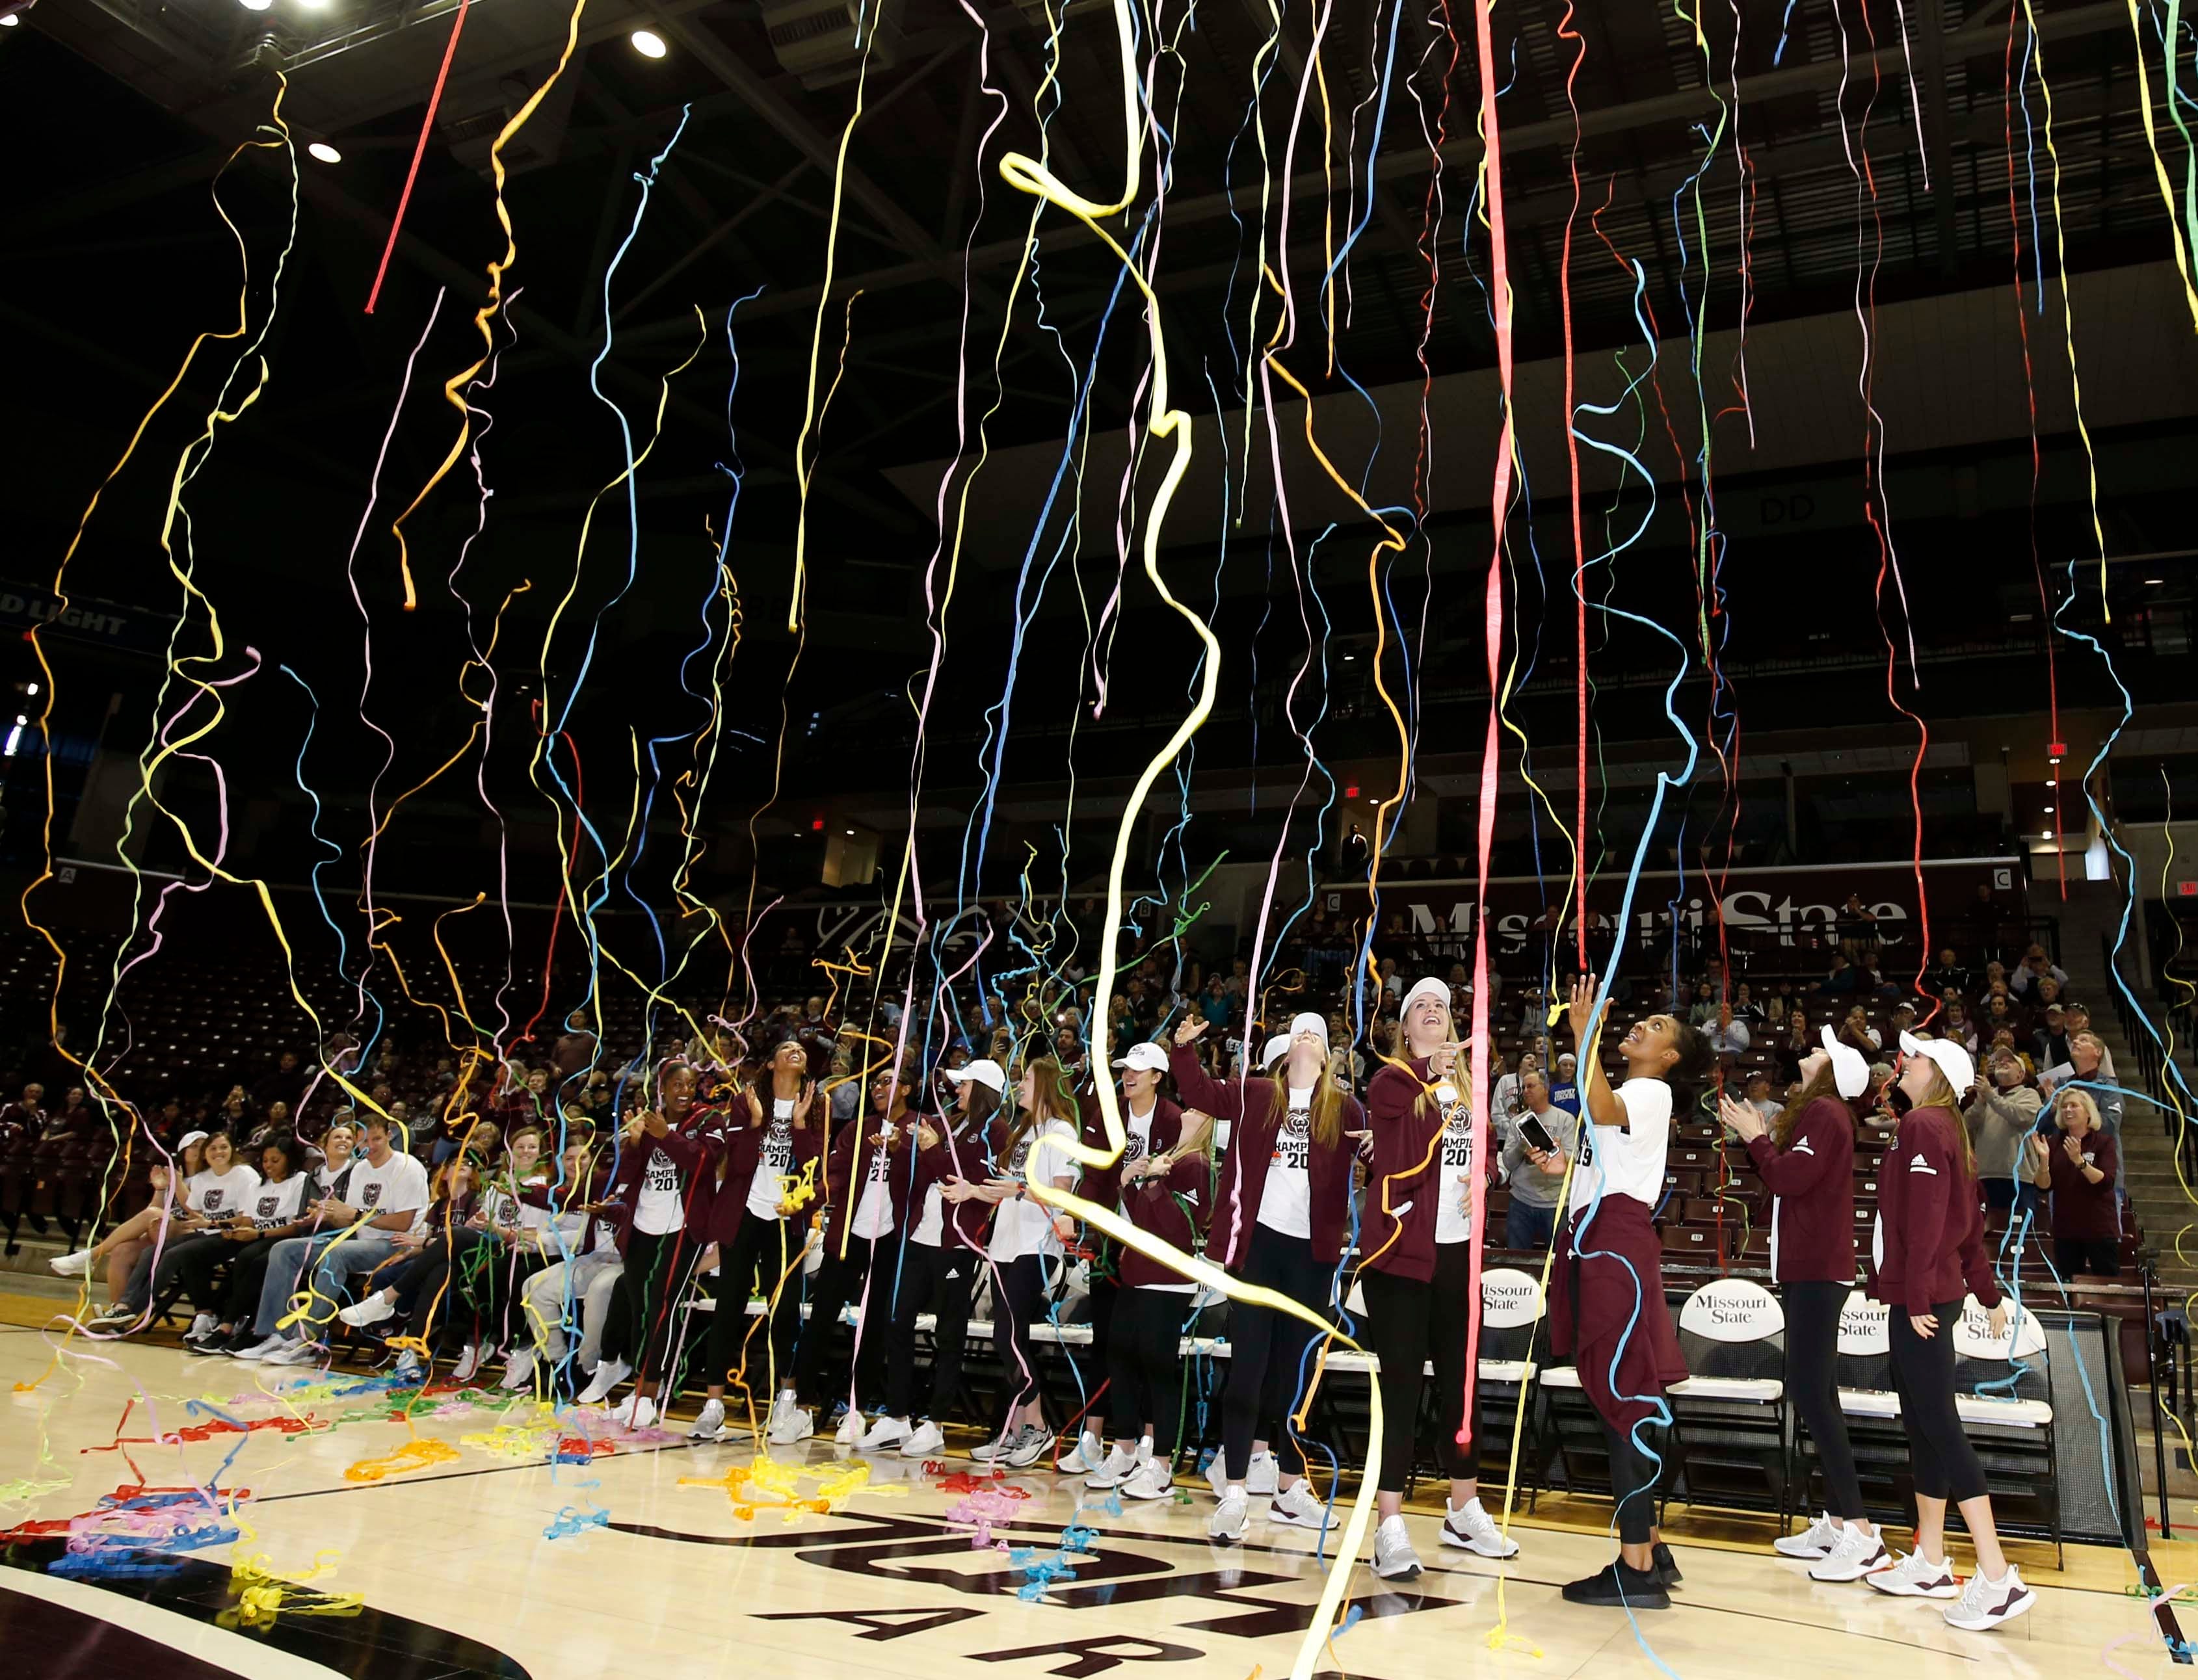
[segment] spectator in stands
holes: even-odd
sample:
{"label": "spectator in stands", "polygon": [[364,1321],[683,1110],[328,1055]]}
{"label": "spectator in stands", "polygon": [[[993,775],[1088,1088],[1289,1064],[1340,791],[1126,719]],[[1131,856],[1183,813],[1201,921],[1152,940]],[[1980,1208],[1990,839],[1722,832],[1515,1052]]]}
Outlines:
{"label": "spectator in stands", "polygon": [[[1579,1125],[1578,1113],[1557,1107],[1544,1077],[1537,1072],[1523,1078],[1521,1108],[1497,1128],[1502,1148],[1501,1165],[1510,1194],[1506,1215],[1504,1245],[1508,1249],[1545,1251],[1553,1241],[1556,1205],[1569,1156],[1576,1148]],[[1558,1145],[1555,1151],[1538,1151],[1522,1136],[1521,1123],[1530,1114]]]}
{"label": "spectator in stands", "polygon": [[[2065,1010],[2058,1002],[2048,1003],[2042,1012],[2040,1026],[2031,1035],[2030,1049],[2033,1062],[2039,1067],[2050,1067],[2070,1061],[2072,1058]],[[2041,983],[2041,989],[2052,984],[2049,980]]]}
{"label": "spectator in stands", "polygon": [[1974,1057],[1979,1053],[1980,1046],[1975,1024],[1969,1015],[1967,1005],[1958,997],[1946,1001],[1945,1014],[1939,1025],[1940,1036],[1959,1044]]}
{"label": "spectator in stands", "polygon": [[280,1053],[276,1068],[259,1080],[251,1090],[252,1101],[264,1111],[279,1102],[293,1108],[303,1096],[310,1082],[310,1075],[299,1064],[299,1059],[294,1051],[285,1049]]}
{"label": "spectator in stands", "polygon": [[1852,1102],[1864,1094],[1868,1073],[1861,1055],[1825,1031],[1821,1046],[1803,1060],[1801,1088],[1784,1107],[1766,1119],[1757,1104],[1720,1098],[1719,1116],[1742,1143],[1773,1198],[1771,1267],[1786,1317],[1786,1385],[1816,1444],[1826,1487],[1827,1508],[1803,1534],[1774,1539],[1774,1550],[1785,1556],[1811,1559],[1811,1578],[1825,1582],[1852,1581],[1891,1563],[1881,1539],[1869,1522],[1840,1399],[1837,1356],[1841,1321],[1856,1275]]}
{"label": "spectator in stands", "polygon": [[1491,1102],[1492,1121],[1500,1125],[1515,1115],[1522,1102],[1521,1083],[1527,1073],[1539,1071],[1539,1060],[1532,1050],[1522,1050],[1519,1055],[1515,1071],[1503,1074],[1495,1083]]}
{"label": "spectator in stands", "polygon": [[2100,1131],[2100,1113],[2090,1092],[2072,1089],[2060,1094],[2053,1112],[2060,1132],[2056,1139],[2033,1133],[2029,1136],[2025,1162],[2032,1183],[2050,1191],[2055,1269],[2064,1279],[2077,1275],[2113,1277],[2120,1273],[2120,1208],[2115,1191],[2118,1162],[2117,1142]]}
{"label": "spectator in stands", "polygon": [[2022,1147],[2036,1125],[2041,1101],[2038,1091],[2028,1084],[2021,1060],[2009,1052],[1990,1055],[1985,1066],[1986,1078],[1976,1082],[1964,1102],[1963,1113],[1975,1160],[1975,1172],[1987,1206],[2010,1209],[2017,1201],[2017,1179],[2024,1171]]}
{"label": "spectator in stands", "polygon": [[1785,1106],[1773,1098],[1771,1093],[1771,1075],[1766,1072],[1758,1068],[1748,1074],[1744,1084],[1744,1100],[1747,1105],[1755,1110],[1767,1125],[1776,1119]]}
{"label": "spectator in stands", "polygon": [[1954,948],[1947,947],[1940,950],[1934,963],[1921,976],[1921,984],[1930,996],[1939,997],[1951,991],[1957,996],[1966,996],[1970,987],[1970,971],[1958,962]]}
{"label": "spectator in stands", "polygon": [[1876,914],[1862,902],[1858,892],[1850,892],[1838,913],[1835,926],[1840,950],[1858,968],[1870,964],[1878,938]]}
{"label": "spectator in stands", "polygon": [[2064,988],[2067,981],[2067,974],[2051,961],[2044,947],[2039,944],[2032,944],[2026,952],[2021,964],[2007,977],[2010,990],[2020,1001],[2029,1004],[2038,980],[2049,978]]}
{"label": "spectator in stands", "polygon": [[[277,1242],[271,1253],[254,1322],[261,1340],[234,1354],[239,1359],[288,1364],[308,1363],[318,1355],[316,1337],[332,1317],[349,1279],[371,1271],[395,1252],[395,1236],[417,1224],[429,1199],[427,1171],[417,1159],[393,1149],[390,1120],[373,1114],[364,1123],[364,1151],[347,1168],[344,1198],[328,1197],[309,1205],[312,1233]],[[309,1276],[309,1301],[295,1339],[280,1328],[294,1288]]]}
{"label": "spectator in stands", "polygon": [[1839,1040],[1866,1056],[1874,1055],[1882,1046],[1883,1041],[1879,1031],[1869,1024],[1866,1009],[1857,1004],[1847,1010],[1838,1035]]}
{"label": "spectator in stands", "polygon": [[1763,1009],[1765,1020],[1771,1025],[1782,1027],[1788,1012],[1794,1006],[1794,991],[1791,980],[1781,979],[1774,990],[1765,1000]]}
{"label": "spectator in stands", "polygon": [[1769,1018],[1764,1006],[1754,1000],[1750,985],[1742,981],[1735,990],[1731,1007],[1734,1020],[1747,1023],[1751,1028],[1765,1023]]}
{"label": "spectator in stands", "polygon": [[2003,1029],[2026,1040],[2027,1034],[2021,1011],[2017,1009],[2005,992],[1991,992],[1985,997],[1979,1025],[1979,1035],[1988,1037]]}
{"label": "spectator in stands", "polygon": [[1707,1029],[1705,1035],[1715,1052],[1721,1056],[1736,1056],[1748,1050],[1750,1042],[1749,1028],[1746,1022],[1736,1018],[1733,1009],[1728,1005],[1718,1007],[1714,1024]]}
{"label": "spectator in stands", "polygon": [[1555,1065],[1555,1077],[1548,1084],[1551,1105],[1577,1118],[1579,1113],[1579,1099],[1576,1080],[1577,1057],[1568,1051],[1557,1055]]}
{"label": "spectator in stands", "polygon": [[2094,1033],[2088,1032],[2069,1035],[2070,1061],[2042,1069],[2038,1075],[2039,1088],[2049,1102],[2064,1086],[2080,1081],[2087,1083],[2096,1109],[2098,1131],[2116,1143],[2115,1170],[2117,1191],[2121,1190],[2125,1166],[2119,1153],[2119,1140],[2123,1128],[2124,1099],[2103,1070],[2106,1050],[2102,1041]]}
{"label": "spectator in stands", "polygon": [[[2091,1033],[2090,1013],[2085,1004],[2072,1000],[2064,1003],[2064,1020],[2067,1034],[2072,1038],[2080,1033],[2096,1035]],[[2119,1083],[2111,1052],[2101,1039],[2099,1078],[2108,1084]]]}
{"label": "spectator in stands", "polygon": [[1699,1027],[1705,1026],[1717,1019],[1719,1005],[1714,987],[1709,980],[1704,980],[1695,983],[1693,999],[1688,1009],[1688,1023]]}
{"label": "spectator in stands", "polygon": [[1235,1016],[1238,998],[1229,992],[1222,978],[1218,974],[1209,979],[1199,1003],[1201,1011],[1211,1027],[1217,1030],[1225,1029]]}
{"label": "spectator in stands", "polygon": [[566,1019],[565,1030],[555,1041],[551,1052],[551,1062],[561,1081],[569,1078],[592,1065],[597,1056],[600,1041],[590,1025],[590,1019],[585,1008],[575,1008]]}
{"label": "spectator in stands", "polygon": [[1779,1082],[1789,1087],[1803,1082],[1799,1064],[1817,1048],[1811,1036],[1806,1013],[1797,1003],[1785,1013],[1782,1038],[1778,1041],[1776,1052]]}
{"label": "spectator in stands", "polygon": [[1819,994],[1829,997],[1852,996],[1869,988],[1864,985],[1864,977],[1844,950],[1834,954],[1831,968],[1817,988]]}

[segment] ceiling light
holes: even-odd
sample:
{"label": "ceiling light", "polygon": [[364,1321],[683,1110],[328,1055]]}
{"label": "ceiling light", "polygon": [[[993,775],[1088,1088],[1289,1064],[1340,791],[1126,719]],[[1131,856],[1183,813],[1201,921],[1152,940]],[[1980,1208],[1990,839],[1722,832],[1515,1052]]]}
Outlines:
{"label": "ceiling light", "polygon": [[2146,587],[2159,586],[2165,583],[2163,578],[2144,578],[2143,583]]}
{"label": "ceiling light", "polygon": [[2050,804],[2043,808],[2044,814],[2050,815],[2054,813],[2056,807]]}
{"label": "ceiling light", "polygon": [[271,9],[274,0],[240,0],[240,3],[247,9],[252,11],[265,11]]}
{"label": "ceiling light", "polygon": [[323,141],[315,141],[309,143],[307,149],[310,155],[322,163],[333,165],[342,161],[341,154],[335,147]]}
{"label": "ceiling light", "polygon": [[853,837],[857,832],[852,828],[846,828],[844,833],[849,837]]}
{"label": "ceiling light", "polygon": [[663,59],[668,52],[668,47],[662,37],[651,30],[635,30],[630,36],[631,45],[641,55],[650,59]]}
{"label": "ceiling light", "polygon": [[9,27],[17,26],[20,20],[19,14],[12,12],[0,17],[0,26]]}
{"label": "ceiling light", "polygon": [[312,10],[323,9],[330,3],[330,0],[296,0],[301,9]]}

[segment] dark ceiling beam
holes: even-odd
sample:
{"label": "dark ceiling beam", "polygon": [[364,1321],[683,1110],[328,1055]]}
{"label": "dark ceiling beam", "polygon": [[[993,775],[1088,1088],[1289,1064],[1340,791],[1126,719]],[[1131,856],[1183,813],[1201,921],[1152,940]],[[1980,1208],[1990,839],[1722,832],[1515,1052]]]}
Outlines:
{"label": "dark ceiling beam", "polygon": [[[1730,84],[1715,89],[1699,87],[1582,113],[1577,132],[1585,139],[1616,135],[1656,125],[1683,125],[1715,113],[1718,100],[1733,97]],[[1797,66],[1743,78],[1741,94],[1750,102],[1836,88],[1843,75],[1891,74],[1902,70],[1902,50],[1896,45],[1852,56],[1846,65],[1833,61]],[[964,260],[959,253],[918,259],[835,277],[834,292],[875,291],[958,279]],[[2128,15],[2121,0],[2095,0],[2094,3],[2039,15],[2039,33],[2048,40],[2066,40],[2125,28]],[[1571,116],[1521,125],[1503,131],[1503,147],[1511,154],[1571,146],[1577,131]],[[2005,22],[1997,20],[1965,26],[1943,37],[1948,58],[1986,55],[2004,45]],[[1166,219],[1172,229],[1218,219],[1231,212],[1230,194],[1217,193],[1170,200]],[[817,305],[822,287],[813,284],[759,299],[745,314],[751,319]],[[1015,237],[977,247],[968,256],[972,273],[1020,260],[1026,243]],[[1480,166],[1481,147],[1477,135],[1442,147],[1443,165],[1467,178]],[[1044,228],[1048,243],[1067,246],[1093,242],[1093,235],[1069,218],[1048,217]],[[1303,172],[1286,184],[1288,192],[1304,201],[1318,201],[1329,185],[1321,171]],[[1391,165],[1393,180],[1428,172],[1433,161],[1427,154],[1399,154]],[[676,321],[636,327],[630,336],[642,343],[682,329]]]}
{"label": "dark ceiling beam", "polygon": [[1925,156],[1930,173],[1929,191],[1933,199],[1935,255],[1940,272],[1951,275],[1958,264],[1955,178],[1951,137],[1951,122],[1946,84],[1945,13],[1944,0],[1919,0],[1918,34],[1916,54],[1916,76],[1911,78],[1910,98],[1920,102]]}

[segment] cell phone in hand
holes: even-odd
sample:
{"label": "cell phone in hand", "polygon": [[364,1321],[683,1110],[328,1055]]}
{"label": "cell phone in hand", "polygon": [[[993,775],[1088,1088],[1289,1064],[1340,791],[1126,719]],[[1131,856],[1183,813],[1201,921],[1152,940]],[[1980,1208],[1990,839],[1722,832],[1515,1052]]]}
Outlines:
{"label": "cell phone in hand", "polygon": [[1546,1154],[1558,1153],[1559,1145],[1539,1119],[1530,1112],[1522,1112],[1516,1121],[1521,1136],[1532,1149],[1538,1153]]}

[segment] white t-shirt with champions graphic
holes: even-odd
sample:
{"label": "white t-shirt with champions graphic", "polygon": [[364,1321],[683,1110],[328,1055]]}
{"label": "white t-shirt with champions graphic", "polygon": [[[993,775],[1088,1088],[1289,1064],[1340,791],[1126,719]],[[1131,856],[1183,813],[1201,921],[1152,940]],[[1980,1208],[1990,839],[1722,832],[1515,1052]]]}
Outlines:
{"label": "white t-shirt with champions graphic", "polygon": [[633,1229],[644,1234],[663,1236],[684,1229],[684,1208],[678,1166],[668,1154],[659,1149],[651,1153],[636,1204]]}
{"label": "white t-shirt with champions graphic", "polygon": [[1311,1113],[1314,1087],[1289,1088],[1288,1109],[1278,1129],[1264,1186],[1258,1223],[1281,1234],[1301,1240],[1311,1240],[1310,1206]]}
{"label": "white t-shirt with champions graphic", "polygon": [[779,1210],[783,1197],[782,1181],[792,1171],[794,1152],[793,1115],[795,1105],[794,1099],[773,1098],[771,1115],[762,1129],[761,1148],[745,1206],[748,1216],[775,1220],[781,1217]]}
{"label": "white t-shirt with champions graphic", "polygon": [[893,1231],[894,1222],[890,1180],[896,1157],[887,1148],[869,1144],[868,1166],[852,1227],[852,1235],[874,1241]]}
{"label": "white t-shirt with champions graphic", "polygon": [[1439,1245],[1466,1242],[1471,1239],[1472,1150],[1473,1120],[1469,1103],[1451,1082],[1444,1080],[1434,1092],[1445,1120],[1435,1175],[1438,1197],[1435,1241]]}

